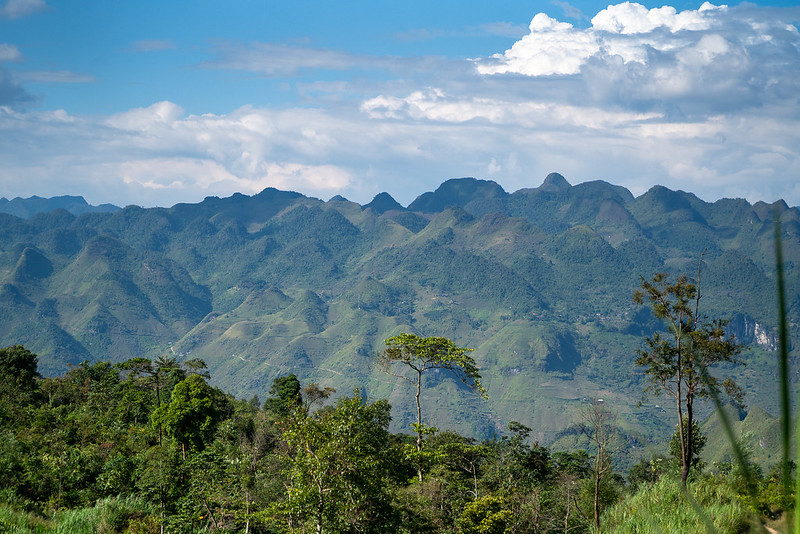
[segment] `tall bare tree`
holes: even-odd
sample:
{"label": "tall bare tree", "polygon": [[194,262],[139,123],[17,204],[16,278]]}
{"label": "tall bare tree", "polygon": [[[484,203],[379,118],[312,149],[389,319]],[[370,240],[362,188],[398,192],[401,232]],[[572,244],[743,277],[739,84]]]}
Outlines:
{"label": "tall bare tree", "polygon": [[[721,382],[710,373],[710,368],[720,363],[744,364],[743,360],[739,357],[743,347],[724,331],[727,321],[717,320],[710,321],[699,314],[701,296],[697,283],[683,275],[671,282],[667,273],[657,273],[649,282],[642,277],[641,288],[634,293],[634,301],[639,304],[648,302],[655,316],[665,322],[669,332],[665,337],[657,333],[646,339],[647,348],[639,351],[636,364],[644,368],[651,381],[647,391],[662,391],[675,398],[678,423],[682,470],[681,480],[684,487],[689,474],[693,452],[692,433],[683,431],[694,426],[694,401],[699,398],[707,397],[711,388],[719,389],[720,384],[732,401],[741,406],[743,393],[730,377]],[[699,282],[703,258],[701,254],[697,278]]]}

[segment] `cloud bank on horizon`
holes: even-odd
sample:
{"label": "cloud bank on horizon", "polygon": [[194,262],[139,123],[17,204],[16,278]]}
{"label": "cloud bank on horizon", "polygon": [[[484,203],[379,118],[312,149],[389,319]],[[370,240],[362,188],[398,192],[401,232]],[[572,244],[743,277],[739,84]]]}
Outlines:
{"label": "cloud bank on horizon", "polygon": [[[489,50],[479,57],[453,57],[431,53],[399,55],[331,48],[305,42],[210,40],[190,68],[181,55],[186,75],[235,84],[257,80],[280,87],[282,102],[242,101],[223,112],[185,111],[186,103],[167,98],[109,113],[47,108],[48,91],[67,86],[77,92],[108,77],[108,72],[79,70],[52,60],[50,70],[27,65],[29,48],[17,41],[0,43],[0,196],[83,194],[92,203],[167,205],[242,192],[250,195],[270,186],[325,198],[340,194],[363,204],[383,190],[405,204],[449,178],[467,176],[497,180],[507,191],[537,186],[549,171],[561,172],[571,183],[600,179],[626,186],[637,195],[657,184],[693,192],[708,201],[728,196],[770,201],[782,198],[795,207],[800,199],[800,7],[702,5],[697,9],[651,8],[627,1],[598,11],[584,28],[537,12],[524,34],[504,50]],[[120,58],[181,53],[181,47],[198,49],[168,36],[142,36],[126,44]],[[40,0],[9,0],[0,9],[5,26],[45,16],[51,7]],[[579,16],[574,7],[561,1],[567,18]],[[500,24],[487,21],[484,31],[494,31]],[[506,22],[505,35],[515,26]]]}

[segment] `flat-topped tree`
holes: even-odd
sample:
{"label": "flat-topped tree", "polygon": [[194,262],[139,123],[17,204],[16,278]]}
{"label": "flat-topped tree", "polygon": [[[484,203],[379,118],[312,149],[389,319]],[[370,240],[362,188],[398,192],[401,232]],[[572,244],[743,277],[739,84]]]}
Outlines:
{"label": "flat-topped tree", "polygon": [[[403,379],[415,385],[415,398],[417,413],[417,422],[413,425],[417,435],[416,448],[418,453],[422,451],[423,435],[427,432],[423,425],[420,400],[423,372],[433,369],[448,370],[463,383],[478,393],[484,398],[488,398],[486,391],[480,382],[481,378],[474,360],[469,354],[473,349],[458,347],[451,340],[441,337],[433,337],[423,338],[413,334],[403,333],[384,340],[387,346],[382,355],[381,362],[384,372]],[[394,363],[400,363],[407,368],[402,372],[393,372],[392,368]],[[418,465],[418,477],[422,481],[422,468]]]}

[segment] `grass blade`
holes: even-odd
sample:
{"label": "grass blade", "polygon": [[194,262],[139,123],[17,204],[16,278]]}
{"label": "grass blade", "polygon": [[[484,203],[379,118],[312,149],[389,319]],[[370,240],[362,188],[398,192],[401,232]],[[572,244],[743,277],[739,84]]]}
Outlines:
{"label": "grass blade", "polygon": [[718,391],[715,384],[710,378],[706,369],[702,367],[701,374],[702,378],[708,389],[710,395],[713,401],[722,426],[727,438],[731,445],[734,456],[736,461],[741,468],[745,481],[747,491],[754,505],[758,503],[758,493],[757,489],[756,478],[749,463],[746,459],[739,443],[734,434],[732,425],[727,413],[723,408],[722,402]]}
{"label": "grass blade", "polygon": [[[782,452],[782,464],[783,502],[788,532],[800,532],[800,526],[797,522],[800,516],[796,516],[794,522],[792,521],[793,509],[797,511],[798,503],[797,499],[800,495],[796,495],[794,506],[790,504],[791,486],[791,469],[789,460],[790,450],[791,424],[791,409],[790,404],[789,379],[788,341],[784,286],[782,244],[780,218],[780,214],[776,206],[773,213],[774,221],[774,234],[776,261],[776,280],[777,290],[779,334],[779,363],[781,388]],[[800,461],[800,449],[798,449],[798,461]],[[799,433],[800,426],[796,425]]]}

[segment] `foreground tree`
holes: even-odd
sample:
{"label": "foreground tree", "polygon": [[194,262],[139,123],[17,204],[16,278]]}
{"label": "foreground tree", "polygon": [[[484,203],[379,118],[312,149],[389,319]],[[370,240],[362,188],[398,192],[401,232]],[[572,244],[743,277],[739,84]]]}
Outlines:
{"label": "foreground tree", "polygon": [[[670,334],[664,337],[657,333],[646,339],[647,349],[638,351],[636,364],[644,368],[651,381],[650,391],[663,391],[675,399],[678,422],[681,468],[681,480],[684,487],[689,474],[695,449],[692,433],[684,431],[694,427],[694,399],[708,396],[710,391],[719,387],[719,381],[709,373],[709,369],[718,363],[744,364],[739,356],[743,347],[724,331],[726,320],[705,321],[699,312],[701,295],[695,282],[682,275],[672,283],[667,274],[659,273],[650,282],[642,279],[641,288],[634,293],[634,301],[639,304],[649,303],[655,316],[666,323]],[[741,405],[742,392],[731,378],[721,383],[732,402]],[[698,279],[702,262],[701,256]]]}
{"label": "foreground tree", "polygon": [[301,388],[300,383],[295,374],[289,374],[291,375],[275,378],[269,391],[270,397],[264,402],[264,409],[279,418],[286,418],[297,408],[302,404]]}
{"label": "foreground tree", "polygon": [[[414,385],[417,419],[414,429],[417,435],[416,448],[418,454],[422,452],[423,435],[427,432],[423,424],[420,398],[421,394],[423,373],[433,369],[441,369],[449,371],[463,383],[480,394],[483,398],[487,398],[486,391],[483,387],[476,363],[468,354],[474,349],[458,347],[451,340],[441,337],[433,337],[423,338],[413,334],[405,333],[385,339],[386,348],[381,361],[384,371],[409,382]],[[392,364],[400,362],[406,368],[406,372],[396,373],[391,371]],[[422,481],[421,465],[418,469],[418,478]]]}
{"label": "foreground tree", "polygon": [[356,392],[353,397],[340,399],[334,409],[309,415],[302,411],[297,412],[297,417],[290,421],[282,437],[286,445],[283,452],[288,466],[286,470],[286,500],[273,506],[273,510],[286,521],[290,529],[310,527],[319,534],[323,532],[379,532],[392,531],[391,497],[388,492],[389,446],[388,425],[390,421],[390,407],[387,401],[380,400],[368,405]]}
{"label": "foreground tree", "polygon": [[595,400],[589,405],[584,406],[581,413],[583,431],[595,445],[597,449],[597,454],[594,461],[593,470],[593,516],[595,531],[600,532],[601,501],[600,497],[601,481],[612,470],[611,459],[614,452],[612,447],[617,431],[615,413],[608,409],[603,402]]}
{"label": "foreground tree", "polygon": [[24,407],[34,402],[40,396],[38,380],[40,376],[37,370],[38,356],[26,349],[21,345],[16,345],[0,349],[0,423],[15,422],[21,418],[20,414]]}
{"label": "foreground tree", "polygon": [[166,434],[176,443],[180,446],[182,456],[185,460],[187,448],[199,452],[211,438],[220,416],[214,403],[214,392],[200,375],[192,375],[175,385],[170,403],[162,405],[153,413],[152,420],[154,425],[165,430]]}

